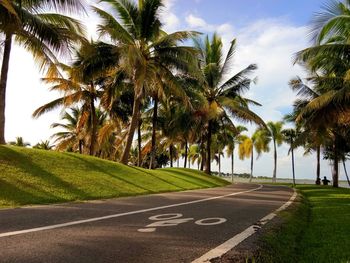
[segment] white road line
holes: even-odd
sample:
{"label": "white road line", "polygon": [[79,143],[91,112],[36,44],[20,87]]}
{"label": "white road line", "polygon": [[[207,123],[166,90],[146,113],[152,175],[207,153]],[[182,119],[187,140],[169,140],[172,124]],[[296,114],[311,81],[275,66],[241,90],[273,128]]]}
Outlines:
{"label": "white road line", "polygon": [[238,192],[233,193],[225,195],[196,200],[192,201],[163,206],[145,209],[128,212],[99,217],[75,221],[52,225],[22,230],[2,233],[0,233],[0,238],[24,234],[28,233],[41,231],[55,229],[60,228],[87,223],[115,218],[130,215],[138,214],[153,211],[169,208],[194,204],[223,198],[251,192],[261,189],[263,186],[259,184],[259,187],[249,190]]}
{"label": "white road line", "polygon": [[255,233],[261,226],[265,224],[276,216],[278,212],[279,212],[285,209],[290,205],[291,205],[297,196],[297,191],[296,193],[295,189],[293,194],[289,201],[273,212],[264,217],[256,224],[249,227],[242,232],[236,235],[222,244],[215,248],[211,250],[199,258],[190,263],[206,263],[215,258],[221,257],[235,247],[240,243]]}

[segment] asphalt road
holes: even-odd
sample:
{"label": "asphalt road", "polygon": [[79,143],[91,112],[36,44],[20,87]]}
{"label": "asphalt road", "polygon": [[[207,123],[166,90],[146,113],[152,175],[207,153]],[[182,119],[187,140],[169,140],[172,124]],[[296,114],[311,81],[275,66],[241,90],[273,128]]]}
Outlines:
{"label": "asphalt road", "polygon": [[74,203],[13,209],[0,210],[0,262],[63,262],[105,263],[148,262],[191,262],[244,230],[268,214],[280,207],[289,200],[293,193],[291,189],[278,186],[262,186],[251,184],[238,184],[227,187],[144,196],[83,203]]}

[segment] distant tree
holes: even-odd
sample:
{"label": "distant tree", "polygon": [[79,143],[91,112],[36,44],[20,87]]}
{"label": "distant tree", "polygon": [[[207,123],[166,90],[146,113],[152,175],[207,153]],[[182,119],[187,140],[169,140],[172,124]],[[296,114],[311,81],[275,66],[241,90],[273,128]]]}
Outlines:
{"label": "distant tree", "polygon": [[295,168],[294,159],[294,155],[295,141],[298,135],[298,133],[296,129],[289,128],[291,129],[285,129],[280,133],[282,133],[284,137],[284,141],[288,143],[290,147],[288,153],[288,154],[291,153],[292,163],[292,169],[293,183],[294,187],[296,185],[295,178]]}
{"label": "distant tree", "polygon": [[267,152],[271,149],[269,149],[269,145],[270,139],[267,132],[266,131],[261,129],[257,129],[254,134],[250,137],[243,135],[239,136],[240,140],[238,151],[240,160],[244,160],[245,158],[249,158],[251,159],[251,163],[250,168],[251,168],[250,177],[249,181],[251,182],[253,177],[254,155],[254,148],[258,155],[257,154],[257,159],[260,157],[263,152]]}
{"label": "distant tree", "polygon": [[236,131],[228,134],[228,140],[226,144],[226,155],[229,157],[231,157],[231,175],[233,180],[234,172],[234,161],[235,157],[234,154],[235,149],[238,144],[240,140],[240,136],[242,132],[247,131],[247,128],[243,126],[236,126],[235,129]]}
{"label": "distant tree", "polygon": [[47,141],[42,141],[38,143],[34,146],[32,147],[36,149],[49,150],[53,149],[54,146],[50,144],[50,141],[46,140]]}
{"label": "distant tree", "polygon": [[283,126],[283,122],[269,122],[265,125],[267,125],[267,129],[269,137],[270,137],[272,142],[273,142],[274,154],[274,163],[273,176],[272,178],[273,182],[276,182],[277,164],[277,147],[281,145],[283,142],[283,136],[282,132]]}
{"label": "distant tree", "polygon": [[16,137],[16,141],[9,142],[9,144],[13,146],[24,147],[30,146],[30,143],[24,141],[23,137]]}

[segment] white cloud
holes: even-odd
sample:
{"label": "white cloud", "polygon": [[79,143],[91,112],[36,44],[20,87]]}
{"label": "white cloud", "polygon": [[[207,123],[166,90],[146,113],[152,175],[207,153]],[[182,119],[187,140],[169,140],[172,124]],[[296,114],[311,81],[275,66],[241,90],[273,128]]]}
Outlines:
{"label": "white cloud", "polygon": [[207,24],[205,20],[192,14],[191,14],[186,17],[186,21],[191,28],[194,28],[204,30],[202,29],[209,31],[207,30],[211,30],[212,26],[208,24]]}
{"label": "white cloud", "polygon": [[164,7],[161,13],[161,21],[163,22],[165,31],[170,33],[179,30],[180,22],[180,20],[173,10],[175,3],[178,0],[164,0]]}
{"label": "white cloud", "polygon": [[293,66],[292,61],[293,54],[307,46],[307,38],[306,40],[307,31],[306,27],[298,27],[290,24],[283,20],[273,19],[275,20],[260,20],[240,30],[237,34],[238,43],[237,54],[235,64],[238,68],[247,66],[251,63],[257,63],[259,68],[256,73],[258,77],[258,83],[251,88],[251,97],[264,105],[258,111],[264,119],[276,121],[281,119],[282,116],[281,109],[291,106],[296,97],[288,86],[288,81],[293,77],[297,75],[304,75],[303,70],[298,66]]}
{"label": "white cloud", "polygon": [[187,15],[185,19],[188,27],[191,29],[193,29],[205,32],[216,32],[221,35],[222,38],[225,39],[227,35],[233,35],[233,28],[231,24],[227,23],[219,24],[219,25],[208,23],[202,18],[191,13]]}

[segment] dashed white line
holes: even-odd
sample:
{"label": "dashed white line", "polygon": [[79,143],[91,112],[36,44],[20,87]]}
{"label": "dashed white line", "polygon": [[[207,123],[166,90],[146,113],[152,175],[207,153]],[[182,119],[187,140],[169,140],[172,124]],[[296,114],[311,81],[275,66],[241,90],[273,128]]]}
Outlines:
{"label": "dashed white line", "polygon": [[214,200],[246,193],[252,192],[260,189],[264,186],[259,185],[259,187],[245,191],[237,192],[225,195],[207,198],[186,202],[169,205],[151,208],[122,213],[87,219],[75,221],[52,225],[40,227],[15,231],[10,232],[0,233],[0,238],[18,235],[34,232],[49,230],[66,227],[76,225],[104,220],[125,216],[137,214],[164,209],[169,208],[182,206],[199,203]]}

